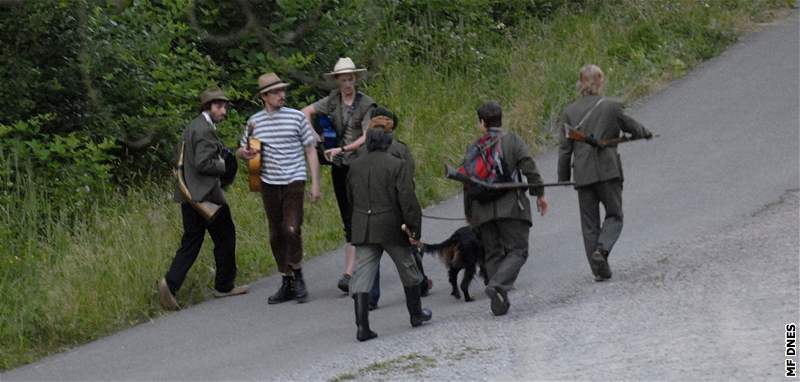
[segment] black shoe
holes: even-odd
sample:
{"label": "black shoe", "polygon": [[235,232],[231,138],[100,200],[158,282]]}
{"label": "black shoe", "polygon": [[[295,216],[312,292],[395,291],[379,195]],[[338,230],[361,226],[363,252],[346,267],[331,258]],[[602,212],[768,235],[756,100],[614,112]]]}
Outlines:
{"label": "black shoe", "polygon": [[349,284],[351,277],[351,275],[345,274],[343,274],[339,280],[337,286],[341,291],[345,293],[349,293]]}
{"label": "black shoe", "polygon": [[608,251],[599,248],[593,252],[591,256],[591,261],[593,264],[593,269],[595,276],[595,281],[604,281],[612,277],[612,273],[607,260],[608,256]]}
{"label": "black shoe", "polygon": [[369,297],[368,293],[358,293],[353,295],[355,311],[355,315],[357,328],[357,340],[363,342],[377,337],[377,333],[371,330],[369,326],[368,315],[368,303]]}
{"label": "black shoe", "polygon": [[276,304],[284,302],[289,301],[295,298],[294,278],[289,276],[284,275],[282,278],[282,282],[281,286],[277,292],[268,298],[268,304]]}
{"label": "black shoe", "polygon": [[294,288],[295,294],[294,299],[299,303],[303,303],[307,301],[308,297],[307,289],[304,281],[302,273],[302,269],[297,269],[293,271],[294,277]]}
{"label": "black shoe", "polygon": [[422,309],[421,304],[420,293],[419,286],[404,287],[407,307],[410,315],[410,322],[412,327],[417,327],[432,319],[432,313],[428,308]]}
{"label": "black shoe", "polygon": [[500,316],[505,315],[508,311],[510,307],[510,303],[508,299],[507,292],[501,289],[493,287],[486,287],[485,292],[491,301],[491,309],[492,313],[496,316]]}

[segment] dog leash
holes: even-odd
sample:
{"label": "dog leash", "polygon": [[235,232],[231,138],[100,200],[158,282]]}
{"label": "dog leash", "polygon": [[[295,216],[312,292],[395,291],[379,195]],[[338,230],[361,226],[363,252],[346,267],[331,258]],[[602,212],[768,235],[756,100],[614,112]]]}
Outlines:
{"label": "dog leash", "polygon": [[463,217],[457,218],[433,216],[422,214],[422,217],[425,218],[433,220],[453,221],[463,221],[467,218]]}

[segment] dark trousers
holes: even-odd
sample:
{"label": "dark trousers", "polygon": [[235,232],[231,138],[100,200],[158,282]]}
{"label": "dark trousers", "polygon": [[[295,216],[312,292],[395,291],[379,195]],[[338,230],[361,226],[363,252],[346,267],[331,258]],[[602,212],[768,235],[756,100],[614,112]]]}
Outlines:
{"label": "dark trousers", "polygon": [[181,209],[184,231],[180,246],[165,277],[168,285],[173,294],[179,290],[189,270],[195,261],[198,255],[204,240],[206,229],[214,242],[214,255],[216,268],[215,279],[215,290],[222,292],[229,292],[234,286],[234,281],[236,274],[235,247],[236,241],[235,228],[228,204],[223,204],[214,220],[209,223],[188,203],[181,203]]}
{"label": "dark trousers", "polygon": [[303,260],[301,227],[303,222],[304,181],[296,181],[286,185],[271,185],[262,182],[261,189],[262,199],[268,221],[270,244],[278,269],[281,273],[288,274],[294,269],[299,269]]}
{"label": "dark trousers", "polygon": [[509,291],[512,287],[521,269],[528,257],[529,235],[530,227],[526,221],[514,219],[496,219],[480,225],[477,229],[478,235],[484,246],[485,258],[485,267],[489,281],[487,286]]}
{"label": "dark trousers", "polygon": [[[622,198],[622,180],[615,179],[577,188],[578,193],[582,232],[587,259],[598,248],[611,252],[615,243],[621,234],[623,223]],[[605,217],[601,226],[599,207],[601,203],[605,210]]]}
{"label": "dark trousers", "polygon": [[331,168],[331,178],[334,191],[342,222],[344,227],[345,237],[347,243],[351,243],[351,216],[349,213],[351,207],[347,197],[347,175],[349,170],[349,166],[341,165],[342,166],[332,165]]}

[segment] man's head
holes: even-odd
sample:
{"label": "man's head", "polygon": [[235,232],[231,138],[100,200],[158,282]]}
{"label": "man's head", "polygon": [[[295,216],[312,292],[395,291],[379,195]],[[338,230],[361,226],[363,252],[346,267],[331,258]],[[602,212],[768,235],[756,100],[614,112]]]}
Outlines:
{"label": "man's head", "polygon": [[226,116],[229,100],[221,89],[217,88],[213,88],[203,91],[200,96],[201,111],[207,112],[214,123],[221,122]]}
{"label": "man's head", "polygon": [[487,129],[493,127],[502,127],[502,109],[498,102],[492,101],[485,101],[477,110],[478,119],[482,129]]}
{"label": "man's head", "polygon": [[386,151],[392,143],[393,137],[392,133],[397,126],[398,119],[394,113],[385,108],[379,106],[372,110],[370,114],[370,120],[369,127],[366,132],[366,145],[368,151]]}
{"label": "man's head", "polygon": [[390,133],[396,129],[398,125],[398,120],[396,115],[392,112],[384,107],[379,106],[370,111],[370,119],[369,128],[382,128],[385,132]]}
{"label": "man's head", "polygon": [[275,73],[268,73],[259,77],[258,81],[259,91],[259,97],[267,110],[274,111],[284,106],[286,94],[286,89],[289,85],[288,83],[284,83]]}
{"label": "man's head", "polygon": [[329,79],[334,78],[342,94],[349,96],[355,92],[356,83],[359,77],[366,73],[366,69],[362,68],[357,68],[352,60],[348,57],[344,57],[338,59],[332,72],[326,73],[323,76]]}
{"label": "man's head", "polygon": [[604,73],[599,66],[592,64],[586,64],[580,70],[579,75],[579,79],[575,85],[580,96],[595,95],[602,95],[604,88]]}

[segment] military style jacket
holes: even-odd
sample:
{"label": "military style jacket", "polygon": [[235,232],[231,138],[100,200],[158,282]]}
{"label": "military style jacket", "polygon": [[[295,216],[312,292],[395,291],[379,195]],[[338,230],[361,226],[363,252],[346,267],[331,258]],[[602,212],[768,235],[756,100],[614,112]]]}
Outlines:
{"label": "military style jacket", "polygon": [[421,218],[421,209],[415,194],[414,186],[404,162],[388,152],[372,151],[354,158],[351,162],[347,177],[347,194],[352,210],[352,241],[353,245],[368,244],[397,245],[409,245],[407,236],[401,229],[401,225],[405,223],[415,235],[415,239],[420,238]]}
{"label": "military style jacket", "polygon": [[[394,138],[390,146],[387,150],[388,153],[393,156],[404,161],[404,168],[408,173],[413,183],[415,180],[415,161],[408,146],[403,142],[395,138]],[[350,159],[353,160],[357,157],[365,155],[368,153],[366,145],[362,145],[354,152]]]}
{"label": "military style jacket", "polygon": [[[532,226],[532,214],[530,200],[523,190],[510,190],[502,196],[490,202],[482,203],[465,196],[464,203],[465,215],[471,226],[476,227],[492,220],[501,219],[512,219],[523,220]],[[511,132],[507,132],[501,138],[500,142],[503,153],[503,161],[506,166],[506,170],[510,172],[524,175],[529,185],[539,185],[543,183],[534,160],[530,154],[526,143],[517,135]],[[544,195],[543,187],[531,188],[531,194],[538,196]],[[500,129],[495,126],[490,129]]]}
{"label": "military style jacket", "polygon": [[[615,145],[599,149],[584,142],[576,142],[567,138],[562,130],[559,152],[558,169],[558,181],[570,181],[572,171],[574,174],[575,188],[589,185],[598,182],[616,179],[624,180],[620,158]],[[622,104],[617,100],[606,98],[597,106],[578,129],[586,135],[591,135],[598,140],[617,138],[624,132],[631,134],[634,139],[642,138],[650,132],[632,118],[624,114]],[[592,95],[582,97],[567,106],[561,114],[559,124],[563,129],[565,123],[573,127],[579,124],[589,110],[600,100],[600,96]]]}
{"label": "military style jacket", "polygon": [[[181,142],[185,142],[184,151],[184,180],[194,202],[207,201],[222,204],[226,202],[219,179],[225,172],[225,163],[221,155],[224,147],[213,126],[206,120],[204,115],[200,113],[183,132],[181,139],[176,148],[173,163],[177,163]],[[178,202],[186,202],[176,184],[173,199]]]}

